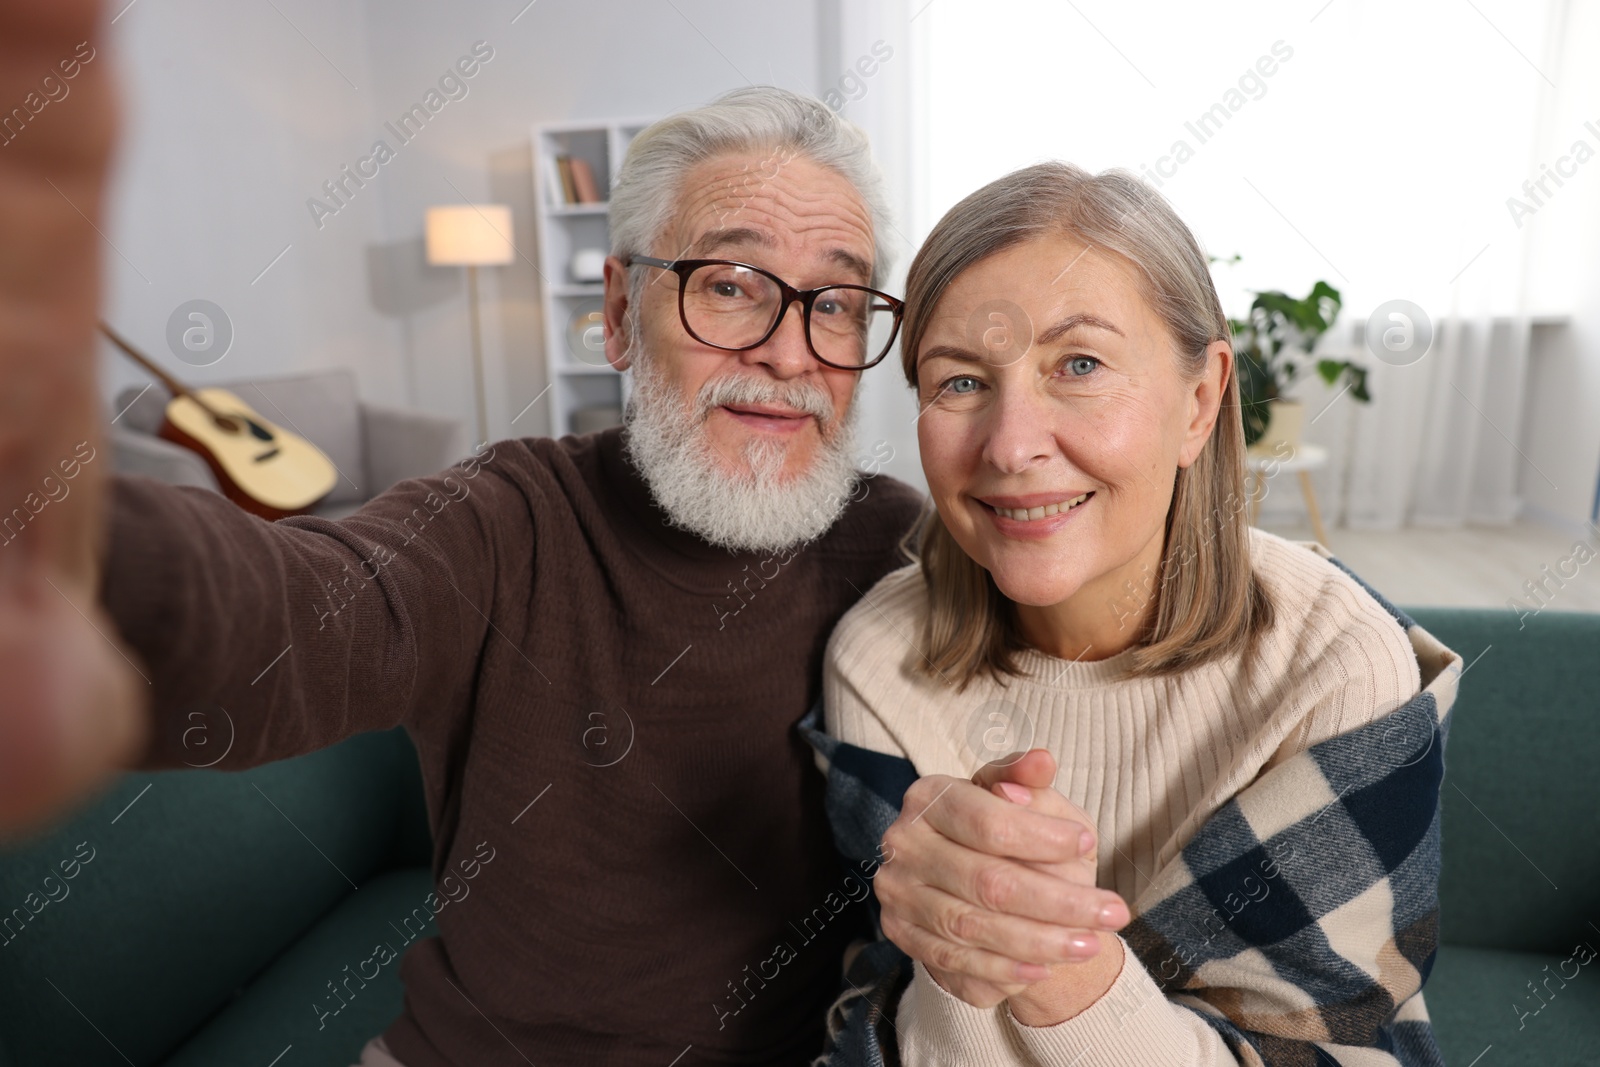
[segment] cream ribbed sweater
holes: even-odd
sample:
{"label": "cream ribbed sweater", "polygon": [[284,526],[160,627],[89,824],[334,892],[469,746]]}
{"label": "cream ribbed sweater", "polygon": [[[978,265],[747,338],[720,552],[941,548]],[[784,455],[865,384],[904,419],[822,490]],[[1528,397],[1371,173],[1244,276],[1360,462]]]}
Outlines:
{"label": "cream ribbed sweater", "polygon": [[[1013,722],[1033,722],[1016,747],[1047,747],[1059,761],[1056,787],[1094,819],[1099,839],[1098,884],[1121,895],[1138,915],[1138,895],[1217,809],[1266,770],[1296,752],[1390,712],[1418,693],[1422,677],[1410,642],[1400,625],[1318,546],[1251,529],[1252,561],[1275,603],[1275,626],[1261,641],[1252,666],[1238,655],[1171,678],[1132,679],[1127,672],[1131,651],[1097,661],[1071,662],[1028,649],[1019,657],[1023,674],[1005,686],[980,678],[963,692],[918,670],[926,599],[920,572],[913,564],[886,577],[839,623],[826,653],[825,694],[828,731],[845,742],[910,759],[919,774],[972,775],[987,759],[984,735],[997,711]],[[1132,951],[1125,947],[1125,964],[1111,991],[1083,1013],[1054,1027],[1034,1028],[1015,1022],[1004,1005],[986,1010],[971,1007],[941,989],[919,963],[896,1020],[904,1064],[1044,1064],[1068,1061],[1067,1049],[1091,1048],[1074,1066],[1235,1064],[1221,1038],[1194,1011],[1167,1001]],[[1123,1026],[1112,1005],[1147,1001],[1136,1026]]]}

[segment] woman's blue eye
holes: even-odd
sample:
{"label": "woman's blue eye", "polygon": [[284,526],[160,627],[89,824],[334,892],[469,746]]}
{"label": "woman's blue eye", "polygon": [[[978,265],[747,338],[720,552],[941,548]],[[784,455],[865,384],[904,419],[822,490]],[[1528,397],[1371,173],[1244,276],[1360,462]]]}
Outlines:
{"label": "woman's blue eye", "polygon": [[951,379],[945,386],[945,391],[958,395],[965,395],[971,392],[973,388],[959,388],[964,383],[975,388],[978,384],[977,380],[969,376],[961,376]]}
{"label": "woman's blue eye", "polygon": [[1072,370],[1074,376],[1083,376],[1090,373],[1101,364],[1096,357],[1080,356],[1070,358],[1068,365]]}

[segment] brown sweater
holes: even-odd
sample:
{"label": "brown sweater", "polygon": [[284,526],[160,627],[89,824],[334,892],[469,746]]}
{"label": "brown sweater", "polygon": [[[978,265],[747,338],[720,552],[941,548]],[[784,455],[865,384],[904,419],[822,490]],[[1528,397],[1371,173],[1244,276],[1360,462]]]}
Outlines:
{"label": "brown sweater", "polygon": [[404,955],[405,1012],[383,1036],[406,1067],[634,1064],[679,1062],[803,1064],[820,1051],[823,1013],[839,982],[841,948],[866,920],[859,902],[823,923],[843,881],[822,809],[822,779],[793,725],[818,696],[823,648],[839,616],[899,561],[895,542],[915,519],[919,496],[886,476],[863,481],[835,528],[799,553],[730,555],[670,526],[623,455],[619,430],[579,438],[511,440],[438,476],[404,481],[340,522],[301,517],[268,525],[208,492],[116,478],[103,600],[154,682],[155,725],[146,768],[184,766],[185,713],[225,705],[239,734],[221,769],[237,769],[308,752],[359,732],[404,724],[420,753],[434,843],[434,879],[491,847],[497,859],[476,881],[472,905],[441,910],[440,937],[417,942]]}

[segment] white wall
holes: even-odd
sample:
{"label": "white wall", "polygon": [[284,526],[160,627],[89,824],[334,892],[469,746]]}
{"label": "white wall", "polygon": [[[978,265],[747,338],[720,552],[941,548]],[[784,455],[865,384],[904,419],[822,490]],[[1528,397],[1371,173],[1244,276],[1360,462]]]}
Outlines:
{"label": "white wall", "polygon": [[[371,76],[364,9],[352,0],[278,0],[278,7],[328,55],[326,60],[271,5],[167,0],[135,4],[106,29],[98,60],[120,64],[125,119],[106,235],[107,320],[159,362],[195,384],[341,365],[354,369],[369,400],[399,401],[391,370],[399,331],[368,302],[363,246],[383,233],[376,201],[359,202],[318,234],[303,204],[370,129]],[[194,370],[176,362],[165,343],[167,318],[179,304],[199,297],[221,305],[233,323],[235,339],[229,352],[213,366]],[[108,400],[120,386],[148,382],[148,375],[106,347],[104,384]],[[58,105],[61,119],[70,119],[71,96]],[[264,275],[260,274],[287,245],[289,251]]]}
{"label": "white wall", "polygon": [[[704,0],[608,0],[603,5],[572,0],[464,0],[446,5],[386,0],[274,0],[274,4],[209,5],[193,0],[132,5],[106,33],[121,62],[128,112],[110,219],[107,254],[108,318],[160,362],[197,384],[339,365],[355,370],[363,399],[473,419],[467,316],[461,270],[425,267],[421,244],[423,210],[432,204],[491,201],[512,205],[520,256],[512,266],[485,270],[481,294],[492,435],[547,433],[543,404],[510,422],[544,386],[532,203],[530,127],[542,121],[666,114],[753,81],[815,92],[819,83],[818,10],[814,0],[784,5],[730,5]],[[216,301],[234,321],[234,348],[213,367],[186,369],[165,350],[166,319],[177,305],[194,297]],[[494,49],[494,58],[406,145],[385,129],[480,39]],[[346,164],[353,166],[382,137],[396,156],[318,227],[305,203]],[[116,355],[106,355],[105,395],[148,377]],[[286,245],[291,250],[257,281],[257,276]]]}

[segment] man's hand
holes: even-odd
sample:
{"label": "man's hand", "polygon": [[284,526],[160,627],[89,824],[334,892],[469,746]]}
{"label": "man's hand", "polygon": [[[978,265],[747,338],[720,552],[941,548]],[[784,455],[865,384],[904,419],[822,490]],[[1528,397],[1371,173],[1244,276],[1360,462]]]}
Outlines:
{"label": "man's hand", "polygon": [[79,66],[69,96],[40,109],[25,126],[0,131],[0,337],[0,703],[0,834],[38,822],[101,782],[136,750],[143,732],[146,685],[114,642],[116,630],[98,609],[104,478],[111,459],[101,438],[93,330],[100,299],[100,226],[116,122],[109,60],[103,53],[98,0],[0,0],[0,115],[26,106],[46,76],[62,77],[61,65],[85,41],[103,54]]}
{"label": "man's hand", "polygon": [[945,989],[976,1007],[991,1007],[1052,974],[1050,965],[1089,959],[1101,950],[1100,932],[1118,930],[1129,921],[1129,909],[1117,894],[1095,888],[1096,838],[1088,817],[1053,789],[1056,763],[1047,751],[1037,750],[990,764],[969,781],[940,775],[923,777],[907,791],[900,816],[884,835],[884,847],[894,858],[874,879],[886,937],[924,964]]}

